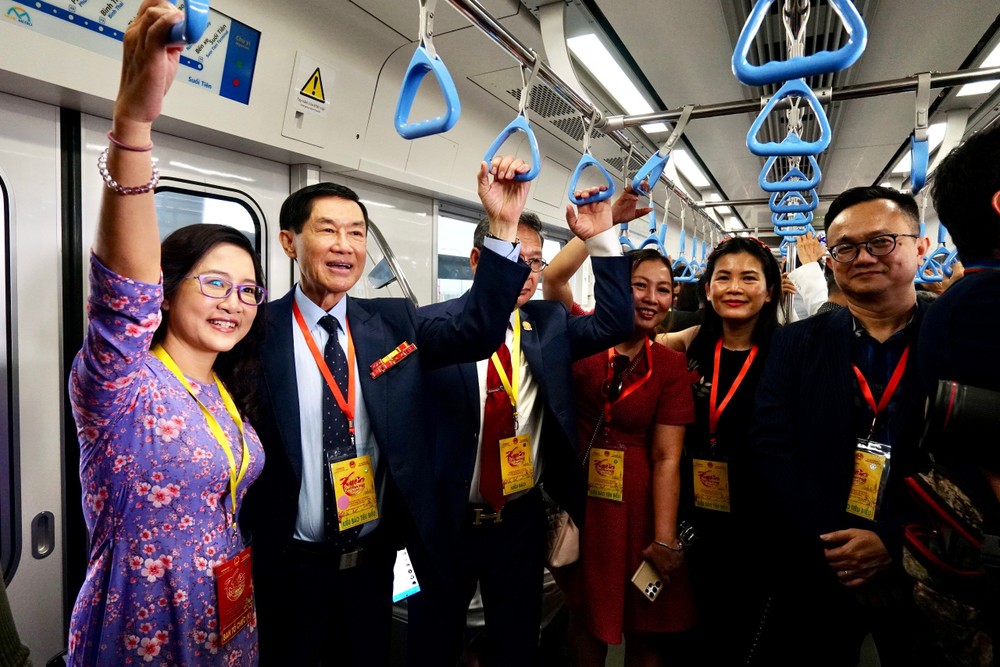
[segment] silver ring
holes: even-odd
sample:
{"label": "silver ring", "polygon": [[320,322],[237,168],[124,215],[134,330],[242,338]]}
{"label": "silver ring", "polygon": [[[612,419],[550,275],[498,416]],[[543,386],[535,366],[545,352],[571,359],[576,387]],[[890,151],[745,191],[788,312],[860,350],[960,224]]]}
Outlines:
{"label": "silver ring", "polygon": [[845,576],[849,576],[849,571],[845,570],[841,573]]}

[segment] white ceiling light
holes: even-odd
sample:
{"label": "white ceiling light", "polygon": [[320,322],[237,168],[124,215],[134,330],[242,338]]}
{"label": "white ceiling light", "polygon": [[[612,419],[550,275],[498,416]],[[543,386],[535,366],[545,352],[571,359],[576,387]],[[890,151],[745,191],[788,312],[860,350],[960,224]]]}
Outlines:
{"label": "white ceiling light", "polygon": [[[733,214],[732,209],[728,206],[716,206],[711,209],[723,215],[730,216]],[[724,201],[720,194],[713,192],[707,196],[708,201],[717,202]]]}
{"label": "white ceiling light", "polygon": [[[956,94],[957,97],[966,96],[987,94],[993,91],[1000,82],[996,80],[987,80],[963,85]],[[1000,43],[998,43],[987,56],[978,66],[979,69],[1000,66]]]}
{"label": "white ceiling light", "polygon": [[[586,34],[566,39],[570,49],[596,80],[619,103],[626,114],[633,115],[651,113],[653,109],[638,88],[595,34]],[[665,123],[651,123],[641,126],[645,131],[652,133],[669,131]]]}
{"label": "white ceiling light", "polygon": [[671,153],[670,162],[674,163],[678,172],[696,188],[701,189],[710,187],[711,183],[691,157],[683,150],[674,149]]}
{"label": "white ceiling light", "polygon": [[[928,129],[928,154],[933,153],[943,140],[947,126],[946,122],[941,122],[930,125]],[[892,174],[908,174],[911,170],[911,157],[910,152],[908,149],[892,170]]]}

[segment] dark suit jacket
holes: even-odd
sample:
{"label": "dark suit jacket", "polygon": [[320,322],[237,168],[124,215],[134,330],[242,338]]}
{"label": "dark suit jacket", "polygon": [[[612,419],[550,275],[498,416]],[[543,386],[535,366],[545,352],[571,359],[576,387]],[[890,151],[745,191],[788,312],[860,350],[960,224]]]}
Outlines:
{"label": "dark suit jacket", "polygon": [[[634,327],[634,319],[629,260],[622,257],[593,257],[592,262],[595,279],[596,311],[591,315],[573,318],[559,302],[530,301],[521,308],[523,323],[530,323],[530,329],[521,329],[522,350],[535,381],[539,383],[539,398],[545,412],[539,446],[543,463],[543,482],[545,490],[582,525],[585,499],[583,474],[577,453],[577,427],[573,409],[572,372],[573,361],[607,349],[630,336]],[[429,377],[435,398],[428,416],[434,435],[435,472],[443,503],[437,519],[451,541],[456,540],[466,508],[478,447],[480,422],[479,383],[475,363],[451,365],[432,372]],[[458,300],[424,307],[421,311],[445,317],[454,312],[470,295],[465,295]]]}
{"label": "dark suit jacket", "polygon": [[[509,316],[529,271],[525,264],[512,262],[492,252],[482,253],[481,265],[468,298],[447,316],[437,317],[417,312],[408,300],[396,298],[378,299],[348,299],[347,310],[363,398],[387,476],[387,492],[383,501],[382,522],[395,527],[416,525],[417,535],[430,550],[440,542],[431,519],[435,508],[428,441],[422,428],[426,390],[423,377],[428,369],[457,362],[472,362],[491,355],[504,339]],[[293,347],[292,290],[279,300],[266,304],[262,314],[266,319],[266,331],[261,353],[263,376],[260,389],[265,412],[252,421],[265,449],[266,461],[263,472],[248,493],[240,514],[241,525],[254,539],[255,561],[265,569],[279,558],[294,534],[302,472],[301,433]],[[368,367],[405,341],[417,344],[417,351],[376,379],[371,378]],[[395,540],[402,545],[403,534]]]}
{"label": "dark suit jacket", "polygon": [[[891,453],[888,487],[875,523],[845,512],[853,477],[854,455],[857,445],[853,412],[857,381],[852,369],[850,354],[854,320],[848,308],[844,308],[787,325],[775,334],[757,396],[757,402],[751,429],[751,461],[772,504],[760,507],[761,527],[776,539],[768,541],[773,546],[780,541],[797,552],[775,560],[777,568],[795,564],[795,558],[804,557],[814,567],[825,564],[819,534],[854,527],[877,532],[897,564],[901,561],[902,525],[916,515],[903,485],[903,478],[923,468],[927,461],[918,450],[925,397],[918,375],[916,345],[912,342],[903,378],[892,400],[893,413],[889,427],[896,434]],[[927,305],[919,302],[913,332],[918,328]]]}

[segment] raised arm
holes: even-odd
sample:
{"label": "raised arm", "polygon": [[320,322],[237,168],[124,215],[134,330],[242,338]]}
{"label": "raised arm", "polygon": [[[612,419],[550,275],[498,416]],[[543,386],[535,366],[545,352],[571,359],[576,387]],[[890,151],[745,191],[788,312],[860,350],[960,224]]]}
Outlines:
{"label": "raised arm", "polygon": [[[145,0],[124,36],[122,68],[119,91],[115,104],[106,165],[102,174],[106,182],[93,251],[103,264],[116,273],[147,283],[158,283],[160,272],[160,245],[152,187],[154,183],[151,153],[151,126],[161,111],[163,99],[175,75],[183,45],[166,45],[171,26],[184,18],[182,12],[165,0]],[[141,190],[139,194],[130,194],[128,189]]]}
{"label": "raised arm", "polygon": [[[545,279],[542,285],[543,295],[546,300],[560,301],[570,310],[574,300],[569,281],[584,263],[588,254],[586,246],[580,238],[574,236],[560,251],[546,268]],[[619,224],[628,222],[648,214],[652,209],[648,207],[637,207],[638,197],[628,182],[622,192],[611,206],[612,224]],[[575,218],[575,213],[570,206],[567,210],[567,221],[571,215]]]}

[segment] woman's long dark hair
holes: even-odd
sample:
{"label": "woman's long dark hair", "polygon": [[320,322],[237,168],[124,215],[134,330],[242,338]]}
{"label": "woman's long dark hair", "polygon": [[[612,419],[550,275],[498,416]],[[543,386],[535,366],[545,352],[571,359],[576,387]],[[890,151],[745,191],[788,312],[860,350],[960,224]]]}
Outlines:
{"label": "woman's long dark hair", "polygon": [[[760,348],[761,352],[766,352],[774,332],[778,326],[778,308],[781,302],[781,273],[780,268],[770,249],[756,238],[734,237],[722,241],[708,257],[704,273],[698,284],[702,294],[710,282],[719,258],[725,255],[743,253],[749,254],[759,260],[762,266],[766,284],[771,299],[763,305],[751,335],[752,342]],[[703,311],[703,321],[699,331],[688,350],[688,358],[697,361],[699,368],[711,368],[716,343],[723,334],[723,320],[708,302]]]}
{"label": "woman's long dark hair", "polygon": [[[176,230],[164,239],[161,245],[161,266],[163,274],[163,291],[165,300],[171,299],[183,281],[190,276],[194,266],[218,244],[230,244],[245,250],[251,257],[254,267],[255,283],[265,287],[265,276],[258,254],[250,241],[244,234],[233,228],[225,225],[205,223],[187,226]],[[229,390],[238,408],[244,415],[256,413],[256,387],[259,376],[259,344],[263,334],[263,313],[258,312],[246,336],[230,350],[219,354],[213,368]],[[153,344],[161,342],[166,333],[170,310],[163,310],[161,323],[154,335]]]}

